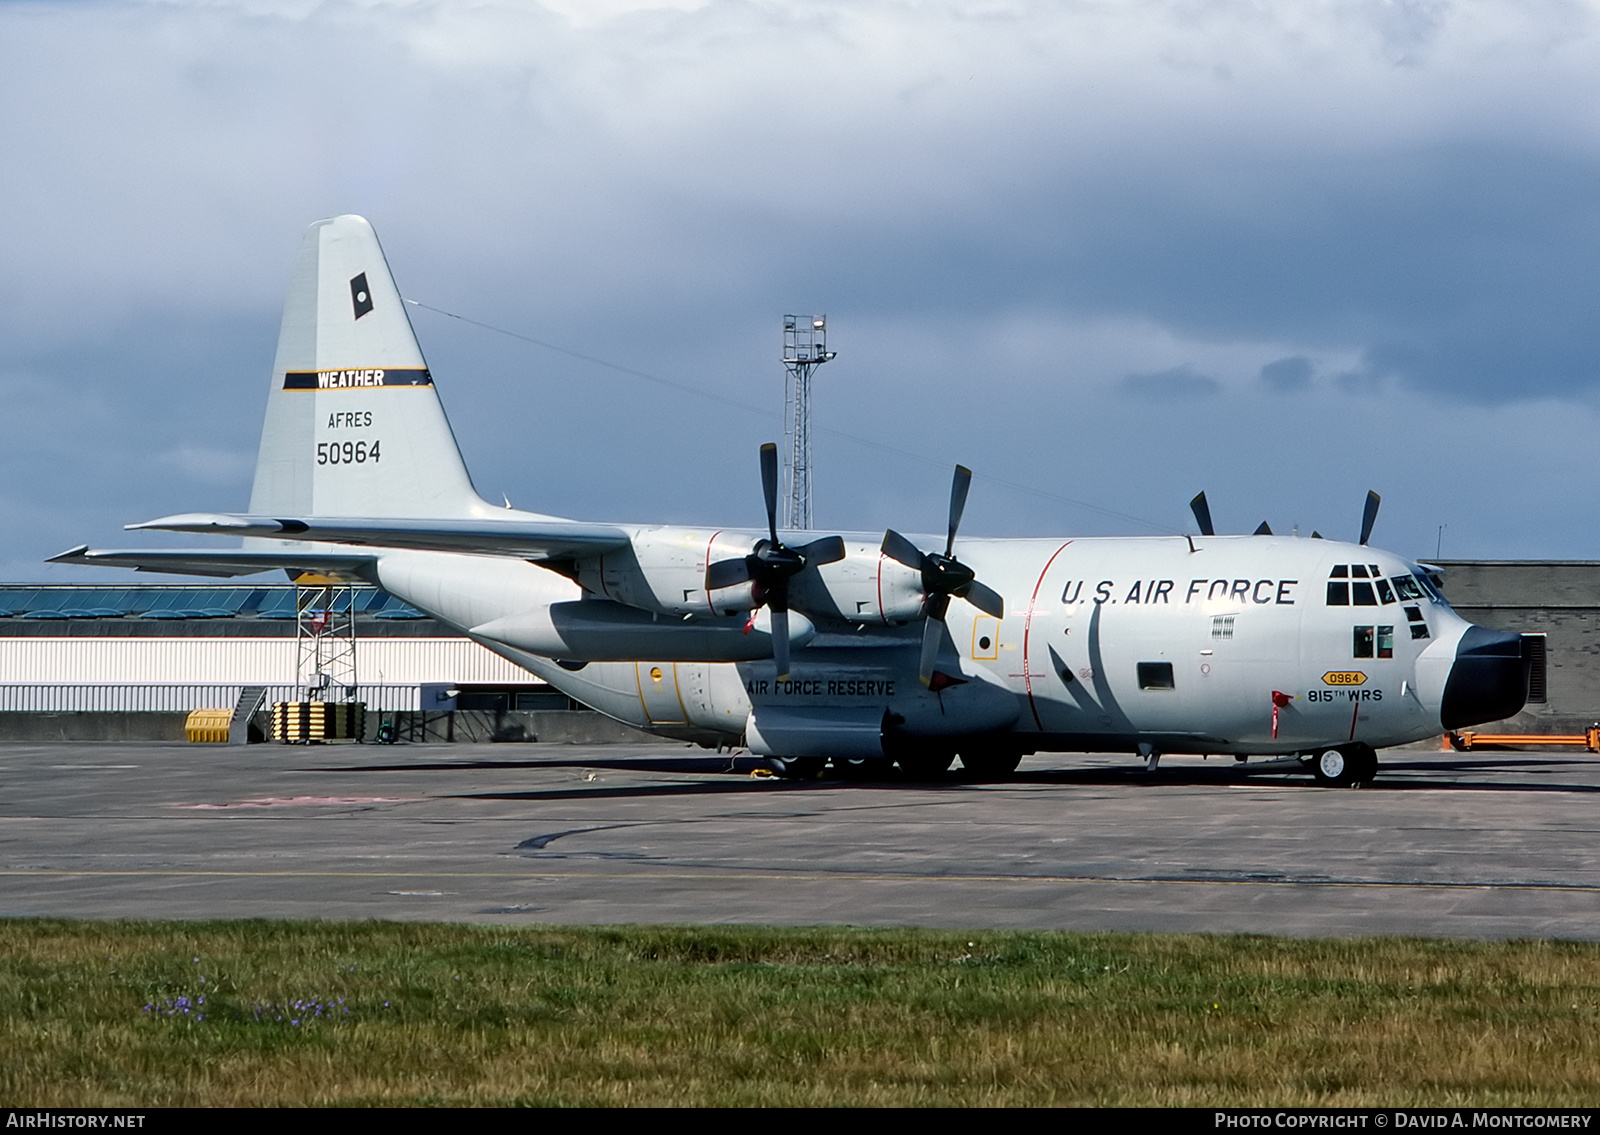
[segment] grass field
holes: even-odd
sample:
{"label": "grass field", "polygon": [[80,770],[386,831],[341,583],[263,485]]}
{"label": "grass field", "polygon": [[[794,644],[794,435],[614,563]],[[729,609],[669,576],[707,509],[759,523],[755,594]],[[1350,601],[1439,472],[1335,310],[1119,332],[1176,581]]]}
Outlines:
{"label": "grass field", "polygon": [[0,921],[0,1105],[87,1106],[294,1104],[899,1105],[1571,1105],[1600,1104],[1600,945],[1513,943],[826,929],[674,928],[533,929],[378,923],[133,923]]}

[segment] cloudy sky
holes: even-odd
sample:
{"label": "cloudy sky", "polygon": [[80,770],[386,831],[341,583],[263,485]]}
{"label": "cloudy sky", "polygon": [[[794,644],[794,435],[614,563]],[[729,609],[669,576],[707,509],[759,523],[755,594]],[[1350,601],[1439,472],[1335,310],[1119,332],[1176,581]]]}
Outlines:
{"label": "cloudy sky", "polygon": [[353,211],[373,220],[406,296],[568,353],[419,308],[413,319],[480,491],[529,509],[589,519],[759,525],[758,443],[782,434],[781,315],[826,311],[836,358],[816,376],[816,514],[819,527],[938,531],[953,462],[977,471],[965,529],[988,535],[1147,534],[1193,529],[1186,501],[1204,487],[1220,528],[1355,534],[1366,489],[1385,497],[1374,543],[1414,556],[1600,558],[1600,6],[1556,0],[1347,0],[1327,3],[728,0],[672,3],[0,2],[0,508],[5,579],[85,578],[39,561],[74,544],[136,545],[120,525],[173,511],[245,507],[284,286],[303,227],[316,218]]}

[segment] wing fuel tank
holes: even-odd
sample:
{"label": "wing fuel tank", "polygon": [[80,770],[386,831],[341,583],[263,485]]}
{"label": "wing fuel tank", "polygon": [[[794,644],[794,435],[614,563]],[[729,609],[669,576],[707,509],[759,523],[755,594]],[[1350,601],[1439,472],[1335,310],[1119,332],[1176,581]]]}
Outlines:
{"label": "wing fuel tank", "polygon": [[[610,601],[584,600],[554,603],[471,627],[471,635],[546,657],[589,662],[622,661],[717,662],[762,660],[773,657],[770,613],[763,609],[752,622],[742,617],[687,619],[665,616]],[[813,624],[797,612],[789,613],[791,642],[799,648],[815,635]]]}

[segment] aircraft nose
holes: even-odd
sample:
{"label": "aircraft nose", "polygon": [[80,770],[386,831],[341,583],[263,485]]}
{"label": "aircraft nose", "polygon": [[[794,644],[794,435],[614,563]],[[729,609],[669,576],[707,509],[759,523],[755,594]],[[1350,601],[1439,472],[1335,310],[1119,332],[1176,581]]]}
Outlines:
{"label": "aircraft nose", "polygon": [[1459,641],[1444,689],[1441,711],[1442,725],[1448,730],[1508,718],[1521,710],[1526,701],[1530,664],[1525,655],[1521,635],[1497,631],[1474,625],[1469,627]]}

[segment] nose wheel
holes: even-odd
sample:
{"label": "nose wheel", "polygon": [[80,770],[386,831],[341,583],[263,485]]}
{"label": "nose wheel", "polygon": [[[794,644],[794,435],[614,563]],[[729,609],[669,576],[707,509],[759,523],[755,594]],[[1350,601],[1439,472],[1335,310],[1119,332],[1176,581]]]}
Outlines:
{"label": "nose wheel", "polygon": [[1362,744],[1354,744],[1324,750],[1314,755],[1311,764],[1311,771],[1318,784],[1333,787],[1349,787],[1370,782],[1376,775],[1378,764],[1376,752],[1372,747]]}

